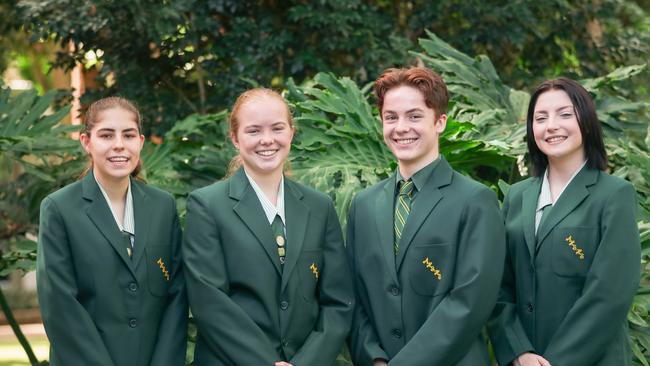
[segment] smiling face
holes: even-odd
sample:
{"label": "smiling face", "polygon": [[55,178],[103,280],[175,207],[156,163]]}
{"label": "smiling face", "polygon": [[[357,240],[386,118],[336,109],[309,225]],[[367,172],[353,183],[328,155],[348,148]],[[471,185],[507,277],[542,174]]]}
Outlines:
{"label": "smiling face", "polygon": [[583,139],[574,105],[565,90],[551,89],[539,95],[534,108],[532,127],[535,142],[540,151],[546,155],[550,164],[560,160],[580,165],[585,159],[585,154],[583,146]]}
{"label": "smiling face", "polygon": [[434,110],[426,105],[424,95],[416,88],[409,86],[398,86],[387,91],[384,97],[382,112],[382,120],[384,141],[398,160],[401,174],[407,178],[436,159],[439,154],[438,140],[446,125],[446,115],[437,116]]}
{"label": "smiling face", "polygon": [[81,144],[92,160],[93,173],[100,183],[107,184],[124,180],[133,172],[138,164],[145,137],[140,134],[136,117],[133,112],[117,107],[99,112],[91,130],[80,135]]}
{"label": "smiling face", "polygon": [[237,109],[236,114],[237,126],[236,130],[231,132],[231,139],[234,145],[238,150],[246,171],[253,177],[266,177],[277,174],[282,174],[284,164],[288,156],[294,132],[293,126],[291,125],[286,104],[281,98],[269,95],[260,95],[247,100]]}

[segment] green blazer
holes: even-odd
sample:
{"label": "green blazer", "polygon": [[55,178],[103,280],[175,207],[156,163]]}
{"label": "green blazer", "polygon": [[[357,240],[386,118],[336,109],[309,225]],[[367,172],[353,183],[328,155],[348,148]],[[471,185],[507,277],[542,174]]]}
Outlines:
{"label": "green blazer", "polygon": [[640,270],[640,247],[635,215],[637,207],[634,188],[630,183],[602,172],[585,167],[574,178],[559,198],[538,230],[537,241],[534,232],[535,214],[542,178],[530,178],[512,186],[505,199],[503,209],[507,232],[507,259],[501,292],[488,328],[499,365],[509,365],[520,353],[533,352],[545,357],[553,366],[624,366],[631,365],[626,316],[639,282]]}
{"label": "green blazer", "polygon": [[167,365],[184,365],[186,346],[188,308],[180,255],[181,233],[174,200],[169,194],[135,180],[131,180],[135,223],[134,253],[131,259],[128,255],[121,234],[108,205],[91,172],[81,180],[71,184],[46,197],[41,203],[37,264],[37,285],[40,308],[46,332],[51,344],[49,365],[114,365],[118,366]]}
{"label": "green blazer", "polygon": [[372,365],[373,358],[389,359],[389,365],[426,366],[464,365],[468,366],[489,365],[487,348],[481,332],[496,301],[503,267],[505,250],[503,225],[496,196],[490,189],[454,171],[442,157],[422,189],[417,193],[400,242],[400,249],[396,257],[393,251],[393,215],[395,191],[395,175],[357,194],[353,201],[349,216],[347,246],[353,269],[358,304],[356,308],[349,344],[355,365]]}
{"label": "green blazer", "polygon": [[249,183],[244,171],[240,169],[230,178],[192,192],[188,199],[185,238],[183,250],[191,310],[197,325],[198,333],[195,354],[195,365],[271,365],[281,359],[297,366],[332,365],[341,349],[350,326],[353,306],[353,293],[349,266],[344,249],[340,225],[331,201],[326,195],[286,179],[284,185],[287,247],[286,263],[281,267],[273,234],[258,197]]}

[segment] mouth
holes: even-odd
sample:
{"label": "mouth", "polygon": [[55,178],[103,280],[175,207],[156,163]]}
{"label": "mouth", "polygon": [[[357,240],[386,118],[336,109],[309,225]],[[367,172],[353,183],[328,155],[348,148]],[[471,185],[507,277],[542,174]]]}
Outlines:
{"label": "mouth", "polygon": [[416,138],[397,138],[399,139],[394,139],[392,140],[396,143],[395,144],[403,146],[409,145],[413,143],[419,139]]}
{"label": "mouth", "polygon": [[131,159],[125,156],[115,156],[113,157],[109,157],[108,160],[109,162],[114,163],[124,163],[129,161]]}
{"label": "mouth", "polygon": [[550,144],[557,144],[562,142],[566,140],[567,138],[567,136],[552,136],[547,138],[546,137],[545,141]]}
{"label": "mouth", "polygon": [[263,157],[269,157],[274,155],[280,150],[278,149],[270,149],[268,150],[264,150],[256,151],[256,154]]}

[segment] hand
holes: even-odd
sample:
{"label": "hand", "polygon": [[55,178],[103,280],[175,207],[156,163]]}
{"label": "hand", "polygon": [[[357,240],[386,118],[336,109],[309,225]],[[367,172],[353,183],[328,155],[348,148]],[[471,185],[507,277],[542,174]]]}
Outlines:
{"label": "hand", "polygon": [[388,365],[386,360],[380,359],[375,359],[373,363],[373,366],[386,366]]}
{"label": "hand", "polygon": [[277,361],[279,362],[275,362],[274,366],[293,366],[293,365],[287,362],[281,361]]}
{"label": "hand", "polygon": [[552,366],[547,360],[540,356],[536,354],[527,352],[522,354],[513,362],[515,366]]}

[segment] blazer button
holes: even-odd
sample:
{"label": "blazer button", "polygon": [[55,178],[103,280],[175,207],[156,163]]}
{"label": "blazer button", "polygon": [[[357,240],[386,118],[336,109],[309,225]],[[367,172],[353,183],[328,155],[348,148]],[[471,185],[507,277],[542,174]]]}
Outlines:
{"label": "blazer button", "polygon": [[137,320],[134,318],[133,318],[129,320],[129,325],[131,328],[135,328],[137,325]]}
{"label": "blazer button", "polygon": [[138,288],[137,284],[133,282],[129,284],[129,290],[132,292],[136,292]]}
{"label": "blazer button", "polygon": [[402,332],[398,329],[393,329],[391,332],[392,336],[396,338],[401,338],[402,334]]}
{"label": "blazer button", "polygon": [[532,303],[528,303],[527,306],[527,311],[530,313],[532,313],[534,309],[534,307]]}
{"label": "blazer button", "polygon": [[390,291],[393,296],[398,296],[400,293],[400,289],[396,286],[392,286],[394,287],[391,287]]}
{"label": "blazer button", "polygon": [[286,301],[282,301],[280,304],[280,308],[283,310],[284,310],[288,309],[289,305],[290,304]]}

